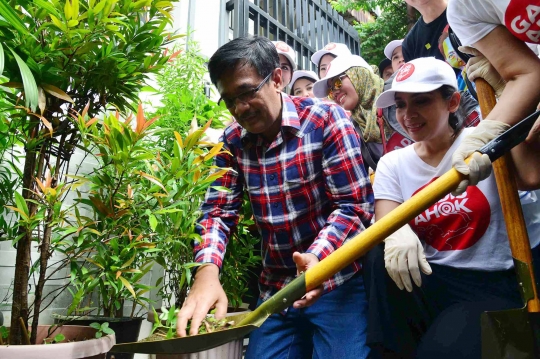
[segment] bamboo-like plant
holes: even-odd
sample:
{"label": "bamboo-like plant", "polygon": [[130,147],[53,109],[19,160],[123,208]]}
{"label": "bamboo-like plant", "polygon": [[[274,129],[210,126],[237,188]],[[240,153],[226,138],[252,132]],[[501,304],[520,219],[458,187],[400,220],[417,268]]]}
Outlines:
{"label": "bamboo-like plant", "polygon": [[[158,0],[14,0],[9,2],[0,0],[0,76],[0,110],[2,135],[0,141],[0,179],[5,183],[20,184],[21,193],[10,198],[3,198],[4,204],[12,207],[2,207],[2,240],[10,240],[17,248],[17,253],[12,303],[10,344],[23,344],[22,332],[32,317],[32,341],[35,337],[38,318],[44,298],[43,289],[47,278],[48,261],[57,246],[55,244],[73,234],[73,223],[63,220],[64,200],[72,181],[66,176],[71,156],[80,142],[80,134],[71,119],[72,112],[86,107],[83,114],[92,118],[110,104],[123,111],[130,109],[149,74],[157,72],[171,58],[163,54],[165,46],[176,38],[165,30],[171,22],[172,1]],[[29,306],[28,289],[29,277],[35,273],[39,277],[34,291],[35,301]],[[37,262],[32,262],[30,255],[32,243],[36,243],[41,255]],[[22,150],[22,156],[18,155],[17,150]],[[21,318],[25,325],[19,325]]]}

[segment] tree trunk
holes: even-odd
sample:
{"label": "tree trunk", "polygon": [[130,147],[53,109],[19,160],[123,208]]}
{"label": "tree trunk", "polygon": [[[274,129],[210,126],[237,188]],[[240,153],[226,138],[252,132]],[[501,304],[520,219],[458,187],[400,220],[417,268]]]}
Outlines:
{"label": "tree trunk", "polygon": [[[18,345],[25,344],[23,338],[22,330],[19,319],[22,318],[27,328],[29,315],[28,306],[28,290],[29,272],[31,264],[31,260],[30,256],[32,233],[29,233],[24,227],[19,227],[19,233],[24,234],[21,239],[17,242],[17,249],[15,271],[13,290],[13,298],[11,316],[11,322],[9,342],[10,345]],[[35,150],[27,150],[25,161],[23,176],[23,186],[22,195],[25,200],[31,198],[31,193],[28,189],[32,186],[36,159],[36,154]],[[33,319],[37,322],[38,318]]]}
{"label": "tree trunk", "polygon": [[32,344],[36,344],[36,340],[38,328],[38,322],[41,306],[46,275],[48,261],[50,253],[49,253],[52,228],[49,224],[51,223],[53,215],[52,210],[50,208],[46,221],[47,225],[45,229],[40,248],[40,267],[39,278],[38,283],[35,290],[34,311],[32,326],[32,330],[30,340]]}

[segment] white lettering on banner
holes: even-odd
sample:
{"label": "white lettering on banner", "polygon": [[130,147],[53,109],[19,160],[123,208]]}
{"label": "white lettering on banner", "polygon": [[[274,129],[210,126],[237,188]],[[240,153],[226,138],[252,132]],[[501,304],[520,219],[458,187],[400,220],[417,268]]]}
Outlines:
{"label": "white lettering on banner", "polygon": [[518,15],[513,18],[511,22],[511,30],[518,34],[526,34],[527,38],[531,41],[536,43],[540,41],[540,29],[534,29],[529,30],[533,24],[540,26],[540,19],[537,23],[536,19],[540,13],[540,6],[528,5],[526,9],[528,19],[524,19],[521,15]]}
{"label": "white lettering on banner", "polygon": [[447,216],[453,214],[460,213],[458,212],[472,213],[472,210],[466,207],[466,204],[469,199],[464,197],[468,194],[466,192],[456,197],[450,194],[449,194],[441,200],[435,204],[432,208],[425,210],[423,214],[418,215],[415,219],[415,225],[418,225],[420,223],[426,223],[430,221],[433,217],[438,218],[441,216]]}

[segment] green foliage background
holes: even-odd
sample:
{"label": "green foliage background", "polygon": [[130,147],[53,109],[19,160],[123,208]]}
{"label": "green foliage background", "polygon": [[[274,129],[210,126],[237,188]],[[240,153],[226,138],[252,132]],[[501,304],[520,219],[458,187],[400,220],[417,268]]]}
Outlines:
{"label": "green foliage background", "polygon": [[[407,6],[404,0],[334,0],[330,2],[334,8],[339,12],[345,12],[349,10],[360,10],[369,12],[376,17],[375,22],[367,23],[358,23],[354,25],[359,32],[361,47],[361,55],[368,63],[378,65],[380,61],[385,58],[383,51],[385,46],[392,40],[404,38],[408,31],[407,28],[408,21],[407,16]],[[372,11],[378,7],[382,12],[379,17]]]}

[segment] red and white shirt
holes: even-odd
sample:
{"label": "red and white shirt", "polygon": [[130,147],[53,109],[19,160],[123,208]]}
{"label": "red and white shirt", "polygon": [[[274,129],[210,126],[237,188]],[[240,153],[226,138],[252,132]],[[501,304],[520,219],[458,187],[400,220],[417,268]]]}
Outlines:
{"label": "red and white shirt", "polygon": [[458,36],[463,45],[472,45],[483,38],[499,25],[503,25],[516,37],[524,42],[536,44],[540,43],[540,0],[451,0],[448,5],[447,14],[447,18],[450,25],[453,30]]}
{"label": "red and white shirt", "polygon": [[[465,193],[456,197],[449,194],[411,221],[410,225],[422,241],[428,261],[432,263],[467,269],[492,271],[510,269],[513,265],[505,224],[494,176],[492,174],[489,178],[475,186],[470,186]],[[424,162],[415,152],[414,146],[396,150],[382,157],[378,164],[373,188],[376,200],[384,199],[402,203],[428,184],[452,168],[451,159],[452,155],[464,136],[471,132],[471,127],[463,130],[437,167],[433,167]],[[532,246],[535,247],[540,242],[540,204],[534,192],[523,195],[522,204]]]}

